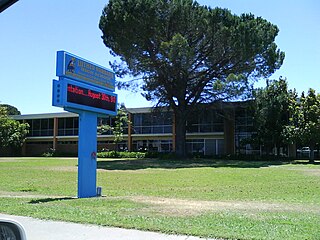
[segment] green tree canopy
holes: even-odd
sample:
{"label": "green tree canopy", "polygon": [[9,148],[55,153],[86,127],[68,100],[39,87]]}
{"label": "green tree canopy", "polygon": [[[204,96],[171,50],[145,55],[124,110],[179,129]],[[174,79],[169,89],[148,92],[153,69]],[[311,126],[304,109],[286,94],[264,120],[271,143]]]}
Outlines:
{"label": "green tree canopy", "polygon": [[8,116],[7,109],[3,107],[0,106],[0,151],[8,147],[12,149],[21,147],[25,139],[28,132],[28,124],[24,123],[19,123],[19,122],[9,118]]}
{"label": "green tree canopy", "polygon": [[282,65],[284,54],[277,47],[274,41],[278,33],[278,28],[266,20],[251,14],[234,15],[228,9],[214,8],[199,5],[196,1],[190,0],[110,0],[108,4],[104,9],[101,17],[99,26],[103,34],[102,38],[105,45],[110,48],[113,55],[120,57],[120,61],[110,64],[118,76],[130,75],[134,77],[141,77],[142,82],[131,81],[121,82],[118,86],[131,87],[135,85],[141,87],[147,100],[154,100],[160,105],[170,106],[174,111],[176,126],[176,154],[185,155],[185,144],[186,120],[193,107],[202,102],[210,102],[238,97],[246,92],[251,86],[253,81],[261,77],[267,77]]}
{"label": "green tree canopy", "polygon": [[283,131],[284,127],[288,124],[289,118],[289,103],[291,98],[292,92],[288,90],[287,81],[281,78],[278,80],[267,80],[267,86],[256,90],[254,95],[255,99],[253,102],[254,116],[254,122],[256,133],[253,137],[256,142],[260,145],[263,146],[267,153],[270,153],[272,148],[276,147],[279,155],[279,150],[281,146],[285,145],[285,139],[283,136]]}
{"label": "green tree canopy", "polygon": [[5,104],[0,104],[0,107],[2,107],[6,108],[8,116],[9,115],[21,115],[21,112],[15,107],[11,105]]}
{"label": "green tree canopy", "polygon": [[125,128],[126,127],[127,127],[129,122],[127,109],[126,109],[124,105],[121,105],[119,109],[118,107],[117,114],[114,119],[114,123],[113,126],[107,125],[102,125],[98,127],[98,133],[101,134],[104,132],[109,131],[111,131],[114,137],[114,142],[116,146],[115,151],[119,150],[118,149],[118,145],[122,140],[123,142],[123,135]]}
{"label": "green tree canopy", "polygon": [[291,99],[290,106],[290,111],[291,115],[289,123],[284,130],[284,133],[287,137],[287,139],[302,144],[302,145],[310,147],[310,162],[314,162],[314,151],[315,145],[320,143],[320,94],[316,94],[315,89],[309,89],[307,96],[306,97],[304,92],[302,93],[300,98],[295,97]]}

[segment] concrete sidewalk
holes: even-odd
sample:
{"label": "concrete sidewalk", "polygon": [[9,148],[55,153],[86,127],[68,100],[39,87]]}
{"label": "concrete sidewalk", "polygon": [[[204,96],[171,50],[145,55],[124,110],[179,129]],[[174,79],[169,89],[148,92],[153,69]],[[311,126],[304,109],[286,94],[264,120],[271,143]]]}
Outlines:
{"label": "concrete sidewalk", "polygon": [[184,236],[170,235],[159,233],[125,229],[110,227],[103,227],[92,225],[87,225],[72,223],[56,221],[49,221],[36,219],[28,217],[15,216],[3,214],[0,213],[0,219],[5,218],[15,220],[19,222],[25,229],[27,237],[27,240],[97,240],[169,240],[199,240],[204,238],[193,237],[191,236]]}

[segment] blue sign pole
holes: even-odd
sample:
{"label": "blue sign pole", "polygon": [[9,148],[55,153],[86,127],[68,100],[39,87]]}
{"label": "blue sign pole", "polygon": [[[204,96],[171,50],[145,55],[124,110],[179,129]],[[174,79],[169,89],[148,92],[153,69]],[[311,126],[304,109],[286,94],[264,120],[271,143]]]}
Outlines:
{"label": "blue sign pole", "polygon": [[78,198],[96,197],[96,182],[97,154],[96,156],[97,148],[97,114],[93,112],[85,111],[81,111],[79,114],[79,136],[78,149]]}

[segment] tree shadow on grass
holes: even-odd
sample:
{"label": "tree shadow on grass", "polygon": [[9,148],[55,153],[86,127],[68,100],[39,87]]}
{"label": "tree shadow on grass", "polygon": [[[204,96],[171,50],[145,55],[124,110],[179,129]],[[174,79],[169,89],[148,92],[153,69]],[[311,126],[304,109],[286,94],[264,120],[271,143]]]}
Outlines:
{"label": "tree shadow on grass", "polygon": [[320,161],[316,161],[316,160],[313,162],[308,161],[310,160],[297,160],[293,162],[292,163],[292,164],[299,165],[320,165]]}
{"label": "tree shadow on grass", "polygon": [[73,200],[78,199],[74,197],[60,197],[58,198],[47,198],[32,200],[28,203],[32,204],[36,204],[45,203],[58,201]]}
{"label": "tree shadow on grass", "polygon": [[113,160],[99,160],[97,163],[97,168],[107,170],[131,170],[154,169],[169,169],[192,168],[199,168],[206,167],[219,168],[223,167],[238,168],[254,168],[269,167],[269,166],[286,164],[289,162],[277,161],[250,161],[228,160],[223,160],[201,159],[172,160],[162,159],[135,159],[125,160],[121,159]]}

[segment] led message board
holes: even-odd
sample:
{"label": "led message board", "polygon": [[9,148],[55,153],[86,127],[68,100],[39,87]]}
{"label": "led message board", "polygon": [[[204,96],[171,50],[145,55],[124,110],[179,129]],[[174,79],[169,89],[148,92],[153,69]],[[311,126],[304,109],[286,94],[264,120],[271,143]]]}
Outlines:
{"label": "led message board", "polygon": [[64,77],[69,78],[83,82],[93,85],[105,88],[111,91],[115,91],[115,74],[110,70],[79,57],[64,51],[58,51],[57,56],[56,75],[60,77]]}
{"label": "led message board", "polygon": [[64,78],[60,78],[59,82],[58,80],[53,80],[53,106],[57,106],[59,107],[77,109],[94,112],[98,113],[103,114],[115,115],[117,110],[117,96],[116,94],[104,89],[87,84],[79,82]]}

